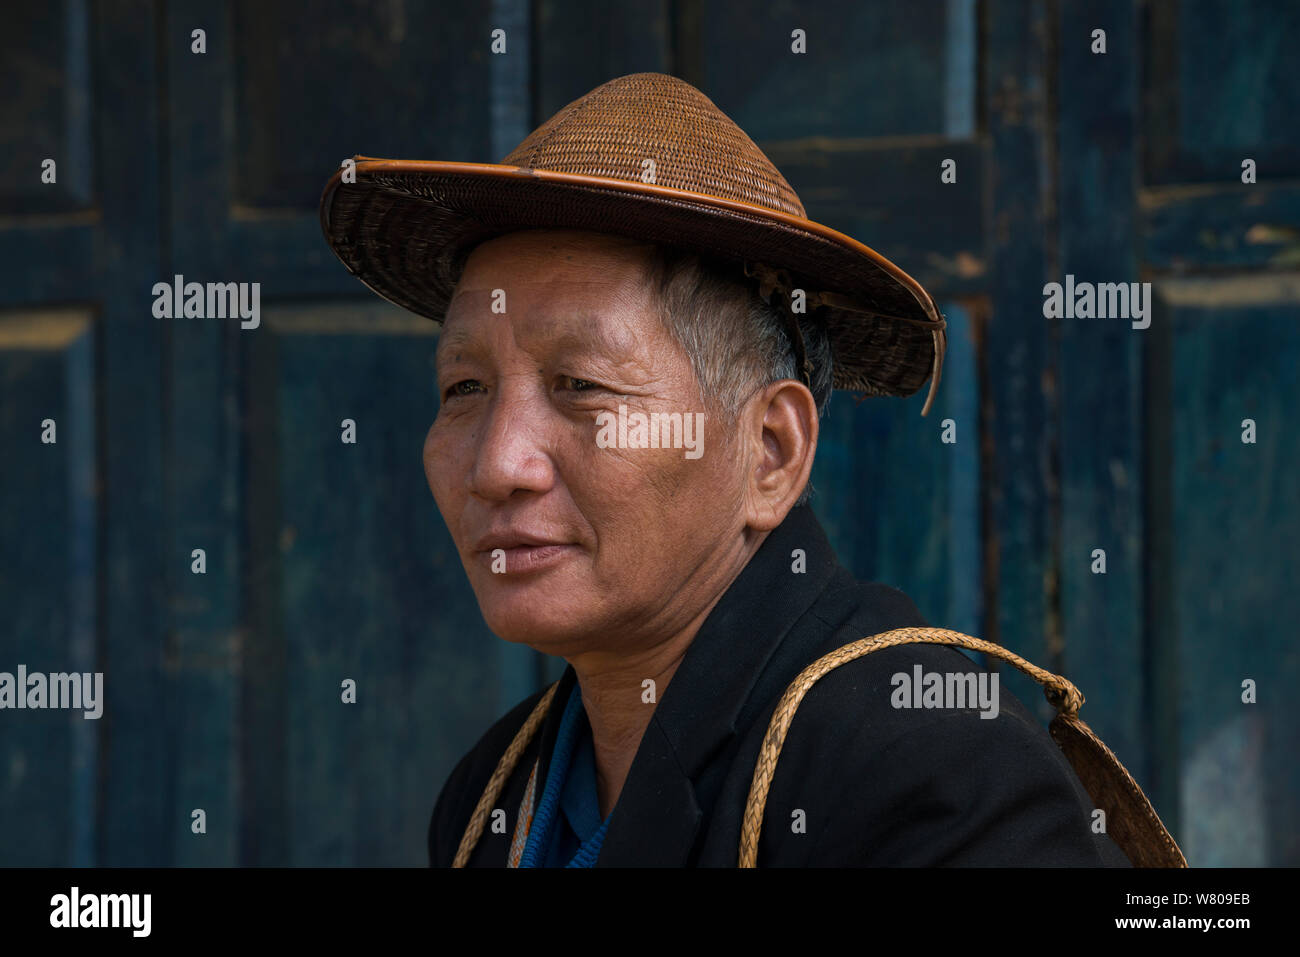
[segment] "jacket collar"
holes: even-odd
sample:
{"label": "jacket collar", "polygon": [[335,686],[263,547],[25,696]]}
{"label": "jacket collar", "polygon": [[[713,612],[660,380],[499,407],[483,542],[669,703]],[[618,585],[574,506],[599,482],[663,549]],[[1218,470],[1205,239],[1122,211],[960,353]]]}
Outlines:
{"label": "jacket collar", "polygon": [[[611,818],[596,866],[680,866],[686,863],[705,811],[698,802],[694,778],[737,731],[738,719],[753,695],[757,682],[786,635],[842,568],[810,505],[793,508],[782,524],[772,531],[704,621],[655,708]],[[540,779],[544,781],[565,701],[577,678],[571,665],[565,670],[541,731]],[[795,549],[803,551],[804,572],[794,573]]]}

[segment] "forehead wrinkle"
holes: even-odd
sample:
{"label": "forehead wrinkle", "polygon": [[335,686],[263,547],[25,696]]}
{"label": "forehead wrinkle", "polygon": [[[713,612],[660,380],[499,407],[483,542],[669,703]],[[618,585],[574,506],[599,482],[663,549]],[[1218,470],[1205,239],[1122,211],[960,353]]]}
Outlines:
{"label": "forehead wrinkle", "polygon": [[619,364],[642,363],[637,353],[638,337],[623,323],[609,324],[586,311],[574,316],[572,322],[557,321],[550,326],[558,329],[547,339],[558,348],[580,353],[593,353],[601,355]]}
{"label": "forehead wrinkle", "polygon": [[[548,356],[570,356],[592,364],[606,374],[626,378],[628,382],[652,379],[650,358],[634,353],[638,339],[629,330],[627,335],[614,335],[593,319],[580,317],[575,324],[562,319],[542,323],[543,330],[534,326],[522,337],[515,323],[508,323],[510,338],[517,350],[535,361]],[[465,359],[489,362],[498,357],[496,348],[463,326],[457,326],[440,337],[435,353],[435,367],[442,376],[454,361]],[[560,331],[549,335],[543,329],[559,326]],[[640,371],[641,376],[628,370]]]}
{"label": "forehead wrinkle", "polygon": [[[645,313],[645,304],[637,295],[639,288],[626,277],[574,278],[550,276],[544,279],[523,281],[528,285],[541,286],[546,291],[536,299],[531,309],[525,308],[521,322],[506,316],[510,335],[516,345],[526,352],[565,351],[604,360],[617,367],[631,366],[650,372],[654,357],[646,354],[646,346],[652,341],[645,330],[636,329],[635,315]],[[447,348],[466,348],[478,355],[485,352],[476,333],[481,324],[476,322],[444,331],[438,347],[439,356]],[[588,297],[570,295],[560,291],[565,287],[605,287],[605,294],[592,303]],[[453,299],[475,300],[490,292],[488,288],[462,287]],[[656,336],[661,327],[656,321],[650,324],[649,336]],[[572,300],[589,300],[568,305]],[[521,314],[512,309],[516,318]]]}
{"label": "forehead wrinkle", "polygon": [[[573,297],[552,294],[539,302],[525,321],[516,328],[516,342],[533,344],[533,348],[568,352],[603,359],[615,365],[649,368],[650,362],[644,350],[649,341],[646,331],[637,328],[636,317],[641,306],[624,288],[595,302],[571,301]],[[650,335],[654,335],[659,327],[651,325]]]}

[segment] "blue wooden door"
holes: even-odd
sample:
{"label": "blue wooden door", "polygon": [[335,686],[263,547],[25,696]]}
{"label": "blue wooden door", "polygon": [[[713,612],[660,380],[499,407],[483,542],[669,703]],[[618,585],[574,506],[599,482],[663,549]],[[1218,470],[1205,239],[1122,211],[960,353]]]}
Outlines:
{"label": "blue wooden door", "polygon": [[[785,173],[811,215],[887,254],[932,291],[949,321],[950,349],[934,410],[921,419],[923,399],[832,399],[814,472],[815,505],[844,562],[860,576],[902,587],[931,622],[991,639],[1073,679],[1089,699],[1082,713],[1145,787],[1194,865],[1300,863],[1296,725],[1283,710],[1300,665],[1283,627],[1296,618],[1300,485],[1285,413],[1297,403],[1300,236],[1300,83],[1289,65],[1300,31],[1294,4],[926,0],[892,3],[665,0],[616,8],[596,0],[494,0],[473,4],[288,4],[63,0],[13,13],[0,40],[7,77],[0,159],[0,603],[12,612],[0,635],[0,670],[104,672],[104,717],[0,710],[0,864],[422,864],[428,813],[450,767],[494,719],[563,666],[488,633],[421,471],[421,442],[438,406],[431,363],[438,327],[379,301],[347,274],[322,241],[315,205],[332,168],[351,154],[497,161],[552,112],[611,77],[651,69],[691,81],[738,122]],[[1070,274],[1091,282],[1151,282],[1152,323],[1044,318],[1043,287]],[[154,317],[152,287],[180,275],[185,281],[260,284],[261,323]],[[1010,673],[1006,685],[1048,718],[1038,687]],[[505,30],[507,53],[491,53],[492,31]]]}

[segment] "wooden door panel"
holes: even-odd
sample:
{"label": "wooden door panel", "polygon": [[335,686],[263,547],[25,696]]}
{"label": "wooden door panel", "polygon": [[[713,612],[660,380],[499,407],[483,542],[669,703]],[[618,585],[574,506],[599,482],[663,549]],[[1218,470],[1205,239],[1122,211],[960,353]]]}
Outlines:
{"label": "wooden door panel", "polygon": [[[1300,400],[1300,277],[1165,280],[1157,284],[1168,328],[1159,341],[1156,361],[1168,364],[1169,395],[1164,400],[1167,459],[1152,461],[1162,487],[1168,489],[1168,507],[1160,515],[1169,549],[1153,572],[1170,599],[1159,611],[1169,649],[1157,666],[1173,672],[1175,698],[1161,702],[1176,715],[1170,758],[1178,763],[1180,812],[1187,856],[1201,866],[1285,866],[1300,860],[1300,778],[1293,762],[1300,740],[1287,692],[1300,678],[1300,660],[1286,626],[1300,614],[1300,554],[1296,547],[1300,484],[1294,480],[1300,461],[1290,422]],[[1254,443],[1243,442],[1245,419],[1254,423]],[[1243,701],[1247,680],[1255,685],[1254,703]]]}
{"label": "wooden door panel", "polygon": [[1242,4],[1224,0],[1181,0],[1142,5],[1147,36],[1154,40],[1146,49],[1145,115],[1148,135],[1144,137],[1144,182],[1155,185],[1213,182],[1239,178],[1243,158],[1255,158],[1262,179],[1300,178],[1300,126],[1294,121],[1300,110],[1300,85],[1295,82],[1294,45],[1300,37],[1300,5],[1281,0]]}
{"label": "wooden door panel", "polygon": [[[1296,681],[1298,661],[1278,636],[1295,614],[1295,535],[1300,526],[1300,502],[1294,489],[1294,446],[1283,423],[1295,405],[1300,251],[1300,143],[1293,120],[1300,94],[1291,60],[1300,32],[1300,13],[1293,3],[1229,4],[1215,1],[1144,5],[1143,144],[1138,222],[1144,279],[1152,279],[1160,305],[1146,342],[1146,519],[1150,540],[1144,562],[1147,603],[1149,718],[1152,731],[1154,799],[1174,823],[1192,865],[1293,865],[1300,859],[1297,832],[1300,784],[1286,755],[1296,753],[1295,724],[1262,689]],[[1260,683],[1257,705],[1241,701],[1246,678]],[[1256,421],[1257,443],[1242,444],[1243,419]],[[1242,160],[1255,160],[1257,183],[1242,183]]]}
{"label": "wooden door panel", "polygon": [[[0,316],[0,448],[5,450],[5,465],[0,470],[0,541],[4,543],[0,572],[0,601],[8,611],[0,636],[0,670],[17,683],[20,665],[29,673],[94,675],[100,668],[95,656],[96,612],[96,412],[93,393],[94,317],[82,310],[34,310]],[[81,710],[8,710],[18,702],[8,702],[0,726],[0,864],[7,866],[44,866],[60,861],[88,864],[93,860],[97,749],[105,704],[101,683],[96,717],[87,719],[84,699]],[[10,691],[25,696],[28,688],[18,685]]]}
{"label": "wooden door panel", "polygon": [[[290,825],[285,850],[292,864],[424,864],[422,835],[443,780],[473,741],[536,680],[532,668],[513,674],[507,645],[488,632],[425,478],[420,453],[438,404],[433,371],[436,325],[378,301],[357,305],[283,307],[269,317],[269,333],[255,344],[257,420],[251,512],[272,527],[255,530],[254,560],[262,587],[256,640],[281,643],[277,666],[246,680],[247,693],[269,705],[284,696],[277,723],[264,729],[284,750],[285,765],[278,772]],[[355,422],[356,444],[342,442],[344,417]],[[343,703],[343,681],[355,681],[356,704]],[[255,757],[257,767],[270,767],[270,751]]]}
{"label": "wooden door panel", "polygon": [[[5,540],[24,544],[0,553],[0,572],[20,626],[5,638],[13,652],[40,654],[46,671],[103,671],[103,717],[69,726],[69,715],[24,712],[21,721],[5,721],[12,789],[0,788],[0,818],[10,829],[0,841],[0,861],[36,864],[160,863],[168,859],[166,832],[174,819],[165,783],[171,746],[163,691],[164,627],[160,338],[148,291],[159,273],[158,143],[156,26],[151,5],[129,1],[92,5],[73,1],[14,11],[0,40],[10,93],[3,101],[4,185],[0,192],[0,254],[6,264],[0,302],[8,311],[0,338],[0,362],[6,373],[5,508],[17,524]],[[59,443],[31,445],[32,430],[47,416],[59,421]],[[41,182],[42,162],[55,161],[56,182]]]}

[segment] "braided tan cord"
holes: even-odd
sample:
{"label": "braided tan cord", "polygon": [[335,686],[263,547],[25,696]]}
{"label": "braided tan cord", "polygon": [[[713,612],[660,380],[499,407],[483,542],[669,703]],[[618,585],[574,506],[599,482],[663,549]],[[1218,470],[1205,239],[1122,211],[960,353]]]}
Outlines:
{"label": "braided tan cord", "polygon": [[1084,701],[1084,697],[1073,684],[1066,679],[1036,666],[999,645],[950,630],[934,628],[901,628],[864,638],[841,647],[810,664],[792,681],[777,706],[767,732],[755,768],[743,821],[738,867],[756,868],[759,834],[770,785],[781,749],[798,706],[807,692],[820,677],[843,664],[884,648],[908,643],[926,643],[965,647],[1005,660],[1043,685],[1048,701],[1061,713],[1075,716]]}
{"label": "braided tan cord", "polygon": [[482,795],[468,824],[453,862],[452,868],[465,867],[473,850],[479,841],[489,816],[502,789],[536,731],[543,721],[558,685],[558,680],[547,689],[501,758]]}

